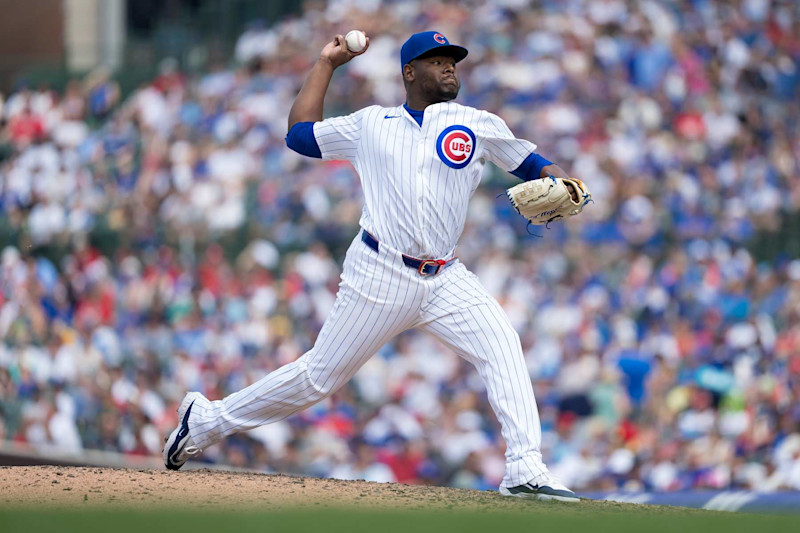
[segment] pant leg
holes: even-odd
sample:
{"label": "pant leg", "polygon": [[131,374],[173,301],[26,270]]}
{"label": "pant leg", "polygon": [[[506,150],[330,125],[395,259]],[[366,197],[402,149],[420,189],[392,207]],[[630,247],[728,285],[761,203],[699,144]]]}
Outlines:
{"label": "pant leg", "polygon": [[445,271],[444,279],[424,308],[426,322],[420,328],[431,333],[457,353],[475,366],[487,389],[489,401],[502,427],[502,434],[506,442],[506,472],[501,486],[512,487],[529,482],[542,472],[540,420],[531,382],[522,351],[519,337],[502,308],[480,283],[478,279],[460,263]]}
{"label": "pant leg", "polygon": [[219,401],[200,400],[195,402],[189,421],[190,433],[196,446],[204,449],[230,435],[283,419],[322,400],[344,385],[383,344],[418,321],[422,291],[408,272],[402,272],[383,251],[379,255],[356,238],[348,251],[338,294],[331,313],[325,322],[313,348],[298,359],[274,371],[255,383]]}

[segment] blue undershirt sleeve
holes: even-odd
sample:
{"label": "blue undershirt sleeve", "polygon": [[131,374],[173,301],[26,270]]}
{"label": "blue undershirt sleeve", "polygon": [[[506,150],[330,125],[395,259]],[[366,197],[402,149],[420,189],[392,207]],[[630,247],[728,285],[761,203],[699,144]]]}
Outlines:
{"label": "blue undershirt sleeve", "polygon": [[519,167],[510,173],[524,181],[528,181],[540,178],[541,171],[544,167],[552,164],[552,162],[536,153],[531,153],[520,165]]}
{"label": "blue undershirt sleeve", "polygon": [[320,149],[313,132],[314,122],[298,122],[292,126],[285,139],[288,147],[296,152],[309,157],[322,158]]}

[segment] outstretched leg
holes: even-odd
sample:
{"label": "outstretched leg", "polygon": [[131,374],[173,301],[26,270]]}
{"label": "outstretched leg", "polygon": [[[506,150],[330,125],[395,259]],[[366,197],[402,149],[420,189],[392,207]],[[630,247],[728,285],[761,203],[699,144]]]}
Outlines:
{"label": "outstretched leg", "polygon": [[199,449],[206,448],[230,435],[283,419],[322,400],[344,385],[383,344],[418,321],[421,291],[406,272],[398,272],[392,258],[372,250],[356,239],[348,251],[339,291],[332,311],[322,328],[313,348],[298,359],[274,371],[255,383],[219,401],[210,401],[200,395],[194,401],[188,421],[192,444]]}

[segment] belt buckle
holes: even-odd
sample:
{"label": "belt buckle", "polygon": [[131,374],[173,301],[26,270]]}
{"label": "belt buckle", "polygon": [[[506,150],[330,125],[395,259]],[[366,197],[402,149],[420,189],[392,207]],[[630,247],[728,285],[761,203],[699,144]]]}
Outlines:
{"label": "belt buckle", "polygon": [[[437,260],[422,260],[418,268],[418,272],[421,276],[436,275],[447,262],[438,258]],[[424,268],[428,265],[437,265],[437,269],[433,272],[429,274],[429,273],[424,272]]]}

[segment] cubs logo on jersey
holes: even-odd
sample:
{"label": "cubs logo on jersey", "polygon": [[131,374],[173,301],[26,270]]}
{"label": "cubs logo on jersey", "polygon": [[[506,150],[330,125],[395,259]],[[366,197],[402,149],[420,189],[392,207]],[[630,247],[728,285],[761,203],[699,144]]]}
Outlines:
{"label": "cubs logo on jersey", "polygon": [[437,152],[439,157],[445,165],[455,169],[460,169],[466,167],[470,162],[473,156],[476,144],[475,135],[472,130],[465,126],[461,125],[454,125],[447,128],[438,136],[437,143]]}

